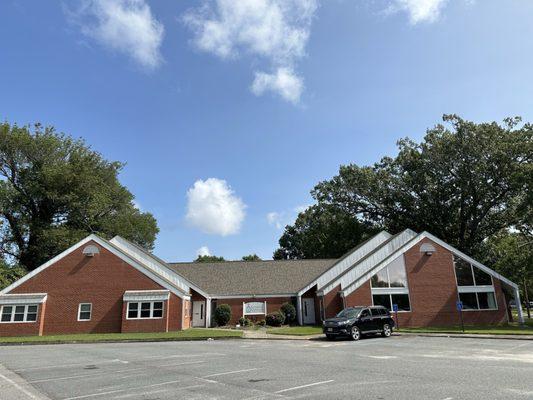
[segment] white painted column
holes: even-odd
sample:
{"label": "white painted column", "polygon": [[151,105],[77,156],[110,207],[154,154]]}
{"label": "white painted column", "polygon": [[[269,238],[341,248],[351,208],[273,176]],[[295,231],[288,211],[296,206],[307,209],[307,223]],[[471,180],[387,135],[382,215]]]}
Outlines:
{"label": "white painted column", "polygon": [[209,328],[211,325],[211,298],[206,298],[206,308],[205,313],[206,311],[205,320],[206,328]]}
{"label": "white painted column", "polygon": [[518,315],[518,320],[520,324],[524,324],[524,316],[523,314],[521,302],[520,295],[518,287],[517,287],[515,288],[514,289],[514,298],[517,309]]}
{"label": "white painted column", "polygon": [[303,314],[302,301],[301,296],[297,296],[297,301],[298,319],[298,323],[299,325],[303,325]]}

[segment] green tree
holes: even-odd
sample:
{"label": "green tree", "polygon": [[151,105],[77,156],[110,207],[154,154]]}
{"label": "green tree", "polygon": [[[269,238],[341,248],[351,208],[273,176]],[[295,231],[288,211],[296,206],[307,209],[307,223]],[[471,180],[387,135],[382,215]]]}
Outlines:
{"label": "green tree", "polygon": [[533,126],[529,124],[520,125],[520,118],[507,118],[502,125],[495,122],[487,123],[476,123],[464,120],[455,115],[446,115],[442,118],[449,127],[440,124],[429,130],[420,144],[406,138],[399,141],[399,154],[395,157],[385,157],[372,166],[345,165],[341,167],[338,175],[317,185],[311,193],[321,206],[330,205],[337,207],[353,218],[358,218],[370,225],[381,226],[394,233],[408,227],[419,232],[427,230],[468,254],[478,256],[483,241],[506,228],[519,225],[525,229],[531,226],[532,205],[530,188],[533,174],[531,164],[533,157]]}
{"label": "green tree", "polygon": [[242,257],[242,260],[245,261],[261,261],[261,259],[258,255],[254,253],[254,254],[247,255]]}
{"label": "green tree", "polygon": [[6,263],[0,259],[0,290],[8,286],[25,275],[26,273],[25,269],[19,266],[11,266]]}
{"label": "green tree", "polygon": [[44,128],[38,124],[33,129],[2,123],[0,127],[0,252],[2,256],[13,258],[16,262],[31,271],[90,233],[96,233],[108,238],[118,234],[148,249],[152,248],[158,229],[154,217],[135,208],[133,202],[134,196],[118,181],[118,175],[123,167],[122,163],[108,161],[87,146],[83,140],[75,140],[70,136],[58,133],[51,127]]}
{"label": "green tree", "polygon": [[222,262],[227,261],[222,257],[220,257],[212,255],[199,255],[195,261],[193,262],[204,263]]}
{"label": "green tree", "polygon": [[531,314],[528,300],[533,300],[533,237],[518,233],[511,233],[505,230],[484,242],[485,253],[484,262],[506,277],[518,284],[520,288],[522,300],[525,301],[528,315],[531,319]]}
{"label": "green tree", "polygon": [[294,225],[288,225],[279,241],[280,247],[274,252],[273,259],[302,259],[325,258],[338,258],[369,237],[377,232],[376,228],[371,225],[360,222],[356,215],[351,214],[341,208],[331,204],[322,204],[309,207],[298,215]]}

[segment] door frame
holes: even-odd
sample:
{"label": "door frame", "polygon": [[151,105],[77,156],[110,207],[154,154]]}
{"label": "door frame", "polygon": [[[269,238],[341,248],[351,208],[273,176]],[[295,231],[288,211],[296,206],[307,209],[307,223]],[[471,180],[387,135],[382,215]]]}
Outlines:
{"label": "door frame", "polygon": [[[205,327],[206,325],[206,301],[204,300],[194,300],[196,301],[192,301],[192,311],[191,326],[194,327]],[[195,318],[195,305],[199,305],[200,309],[200,315],[201,317],[199,321]]]}
{"label": "door frame", "polygon": [[[312,325],[316,324],[316,316],[315,303],[315,299],[311,297],[307,297],[309,298],[302,298],[302,323],[305,325]],[[307,318],[307,322],[306,320],[306,316],[304,311],[306,308],[307,305],[307,309],[312,308],[312,313],[308,313]],[[309,317],[313,318],[310,322]],[[311,307],[308,306],[310,303]]]}

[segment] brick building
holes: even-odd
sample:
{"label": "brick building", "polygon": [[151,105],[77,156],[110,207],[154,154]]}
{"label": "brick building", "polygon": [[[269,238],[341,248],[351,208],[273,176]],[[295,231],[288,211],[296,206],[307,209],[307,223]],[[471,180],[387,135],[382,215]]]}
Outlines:
{"label": "brick building", "polygon": [[[398,308],[397,318],[400,326],[442,326],[459,324],[460,317],[455,304],[462,302],[464,323],[494,324],[508,321],[511,317],[508,305],[512,297],[520,304],[517,285],[430,234],[406,230],[394,236],[384,231],[364,242],[340,259],[320,260],[301,260],[205,263],[167,263],[124,239],[116,236],[110,242],[95,235],[89,236],[0,292],[0,336],[43,335],[69,333],[139,332],[164,332],[196,327],[212,326],[212,312],[218,304],[229,304],[232,309],[232,325],[242,316],[257,320],[276,310],[285,302],[291,302],[296,306],[299,324],[315,324],[338,313],[345,307],[359,305],[383,305],[389,308]],[[523,315],[519,306],[519,319]]]}

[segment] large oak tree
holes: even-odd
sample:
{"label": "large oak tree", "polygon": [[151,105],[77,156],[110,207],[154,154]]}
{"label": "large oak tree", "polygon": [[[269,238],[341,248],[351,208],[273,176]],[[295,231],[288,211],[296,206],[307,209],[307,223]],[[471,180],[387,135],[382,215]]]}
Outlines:
{"label": "large oak tree", "polygon": [[0,254],[6,259],[32,270],[90,233],[96,233],[108,238],[118,234],[148,249],[152,248],[158,229],[154,217],[149,213],[142,212],[135,207],[133,202],[134,196],[118,181],[118,175],[123,167],[122,163],[108,161],[80,140],[58,133],[51,127],[44,128],[38,124],[33,129],[2,123],[0,127]]}

